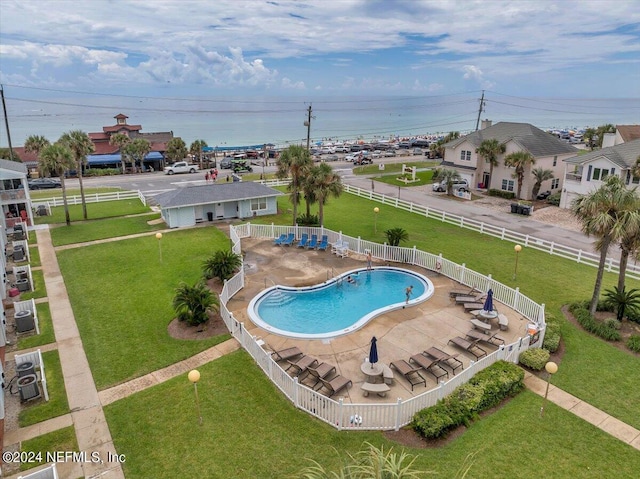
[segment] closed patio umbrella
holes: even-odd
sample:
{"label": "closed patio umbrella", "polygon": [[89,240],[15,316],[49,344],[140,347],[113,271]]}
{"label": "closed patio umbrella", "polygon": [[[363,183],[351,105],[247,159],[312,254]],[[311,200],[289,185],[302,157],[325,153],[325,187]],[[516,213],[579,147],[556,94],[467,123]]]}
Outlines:
{"label": "closed patio umbrella", "polygon": [[369,355],[369,364],[370,362],[372,369],[374,364],[378,362],[378,360],[377,341],[376,336],[372,337]]}
{"label": "closed patio umbrella", "polygon": [[493,293],[492,289],[489,289],[487,293],[487,297],[484,304],[483,309],[483,311],[489,312],[493,311]]}

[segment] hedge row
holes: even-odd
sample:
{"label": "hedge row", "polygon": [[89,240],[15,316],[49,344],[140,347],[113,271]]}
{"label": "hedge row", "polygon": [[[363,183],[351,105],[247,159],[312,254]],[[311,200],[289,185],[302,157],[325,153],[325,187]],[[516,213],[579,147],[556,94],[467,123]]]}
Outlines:
{"label": "hedge row", "polygon": [[632,351],[637,352],[635,353],[640,353],[640,335],[631,335],[627,341],[626,346]]}
{"label": "hedge row", "polygon": [[515,198],[515,193],[512,192],[495,189],[489,189],[488,192],[489,196],[493,196],[500,197],[508,199],[512,199]]}
{"label": "hedge row", "polygon": [[412,427],[417,433],[428,439],[435,439],[443,436],[450,430],[462,424],[469,425],[478,415],[482,411],[497,405],[506,397],[514,396],[524,388],[524,371],[515,364],[504,361],[498,361],[474,376],[469,382],[458,387],[448,396],[434,406],[420,411],[413,416]]}
{"label": "hedge row", "polygon": [[548,361],[549,361],[550,355],[549,351],[543,348],[533,348],[527,350],[520,354],[519,358],[519,362],[523,365],[537,371],[542,370]]}
{"label": "hedge row", "polygon": [[554,316],[550,314],[547,314],[545,319],[546,323],[546,328],[545,335],[543,343],[543,348],[547,350],[552,353],[558,349],[561,336],[561,328],[560,324]]}
{"label": "hedge row", "polygon": [[612,323],[603,323],[598,321],[590,315],[587,308],[588,304],[584,302],[571,304],[569,308],[576,319],[584,329],[608,341],[620,341],[621,337],[620,332],[612,326]]}

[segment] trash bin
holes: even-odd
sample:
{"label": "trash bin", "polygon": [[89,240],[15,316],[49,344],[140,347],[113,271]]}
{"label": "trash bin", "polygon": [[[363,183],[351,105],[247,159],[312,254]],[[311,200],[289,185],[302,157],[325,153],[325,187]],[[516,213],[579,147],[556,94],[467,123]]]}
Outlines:
{"label": "trash bin", "polygon": [[511,203],[511,213],[517,213],[517,210],[518,204],[514,203]]}
{"label": "trash bin", "polygon": [[208,221],[213,221],[213,212],[207,212],[207,215]]}
{"label": "trash bin", "polygon": [[522,209],[522,213],[521,214],[528,216],[531,214],[531,206],[522,206],[521,209]]}
{"label": "trash bin", "polygon": [[516,209],[516,213],[522,215],[523,213],[523,207],[521,205],[517,205]]}

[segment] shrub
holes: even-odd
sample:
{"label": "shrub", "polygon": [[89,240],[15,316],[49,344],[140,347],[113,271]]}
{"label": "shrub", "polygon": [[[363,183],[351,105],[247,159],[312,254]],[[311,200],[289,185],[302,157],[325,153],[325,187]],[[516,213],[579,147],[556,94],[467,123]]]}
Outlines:
{"label": "shrub", "polygon": [[621,322],[614,318],[609,318],[605,319],[604,324],[605,326],[616,330],[620,330],[621,328]]}
{"label": "shrub", "polygon": [[627,315],[627,319],[630,321],[637,322],[635,323],[640,323],[640,311],[638,312],[628,312]]}
{"label": "shrub", "polygon": [[547,196],[546,202],[551,205],[558,206],[559,206],[561,197],[561,193],[560,192],[552,194],[548,198]]}
{"label": "shrub", "polygon": [[303,214],[297,216],[297,220],[298,224],[308,226],[312,226],[319,225],[319,222],[318,217],[319,216],[310,214],[310,215]]}
{"label": "shrub", "polygon": [[569,309],[584,329],[608,341],[619,341],[621,338],[619,331],[605,324],[598,321],[590,315],[587,309],[587,303],[575,303],[571,305]]}
{"label": "shrub", "polygon": [[627,341],[626,346],[632,351],[637,352],[635,353],[640,353],[640,335],[631,335]]}
{"label": "shrub", "polygon": [[559,346],[561,336],[558,334],[547,332],[546,331],[545,336],[543,343],[543,348],[552,353],[556,352]]}
{"label": "shrub", "polygon": [[490,189],[488,192],[489,196],[495,196],[508,199],[512,199],[516,197],[514,192],[505,191],[496,189]]}
{"label": "shrub", "polygon": [[519,358],[519,362],[523,365],[532,369],[537,370],[542,370],[547,362],[549,361],[550,354],[548,350],[537,348],[533,348],[535,349],[530,349],[522,353]]}
{"label": "shrub", "polygon": [[458,387],[451,394],[433,406],[420,411],[413,416],[412,427],[417,433],[428,439],[435,439],[443,436],[451,429],[462,424],[468,425],[477,417],[478,413],[499,404],[504,398],[518,394],[524,387],[523,381],[524,372],[514,364],[504,361],[498,361],[474,376],[469,382]]}

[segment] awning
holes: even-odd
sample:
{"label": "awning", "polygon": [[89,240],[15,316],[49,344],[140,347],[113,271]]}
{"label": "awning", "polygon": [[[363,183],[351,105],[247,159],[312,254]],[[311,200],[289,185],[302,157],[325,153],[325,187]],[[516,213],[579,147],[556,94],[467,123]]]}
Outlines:
{"label": "awning", "polygon": [[[105,155],[87,155],[87,161],[89,165],[106,165],[121,164],[121,154],[107,154]],[[164,158],[160,152],[151,152],[145,156],[145,161],[154,161],[161,160]]]}

